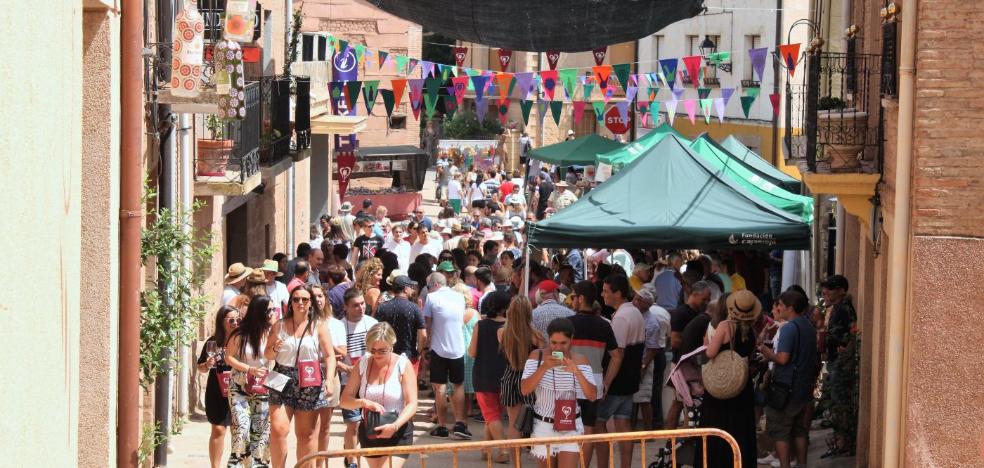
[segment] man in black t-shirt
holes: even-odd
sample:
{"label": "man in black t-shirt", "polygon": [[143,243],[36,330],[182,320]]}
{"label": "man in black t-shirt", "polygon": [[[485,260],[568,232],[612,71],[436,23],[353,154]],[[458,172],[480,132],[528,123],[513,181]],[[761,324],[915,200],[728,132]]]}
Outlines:
{"label": "man in black t-shirt", "polygon": [[417,287],[417,283],[406,276],[401,275],[396,277],[393,282],[393,299],[380,304],[375,317],[379,322],[385,322],[391,325],[395,332],[397,340],[393,348],[394,354],[406,354],[417,371],[421,349],[426,341],[426,329],[421,310],[417,305],[409,300],[412,289]]}
{"label": "man in black t-shirt", "polygon": [[[685,337],[686,330],[691,322],[701,315],[706,316],[705,311],[710,300],[711,292],[711,284],[705,281],[698,281],[691,286],[689,295],[681,306],[671,311],[671,346],[673,350],[673,362],[676,363],[685,352],[693,351],[696,347],[685,351],[687,341]],[[664,419],[665,429],[675,429],[678,424],[683,405],[679,398],[674,398]],[[702,330],[706,330],[706,322]]]}
{"label": "man in black t-shirt", "polygon": [[357,229],[362,229],[362,235],[358,236],[353,244],[351,264],[357,267],[360,262],[370,259],[375,257],[377,251],[382,248],[384,242],[382,237],[378,236],[373,233],[373,228],[374,220],[370,217],[356,219],[355,224]]}

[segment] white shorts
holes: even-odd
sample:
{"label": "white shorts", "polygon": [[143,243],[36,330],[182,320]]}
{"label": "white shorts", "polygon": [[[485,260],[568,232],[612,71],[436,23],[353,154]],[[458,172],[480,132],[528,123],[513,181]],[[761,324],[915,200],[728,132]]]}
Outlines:
{"label": "white shorts", "polygon": [[652,366],[642,369],[642,375],[638,391],[633,396],[633,403],[651,403],[652,398],[653,376],[653,367]]}
{"label": "white shorts", "polygon": [[[573,431],[557,431],[553,429],[553,424],[536,419],[534,422],[533,431],[531,436],[533,438],[561,437],[582,435],[584,433],[581,419],[579,416],[576,420],[576,429]],[[561,452],[569,452],[578,453],[580,450],[578,444],[574,443],[568,444],[550,444],[550,456],[552,457]],[[542,460],[546,459],[546,445],[534,445],[531,450],[531,454],[538,459]]]}

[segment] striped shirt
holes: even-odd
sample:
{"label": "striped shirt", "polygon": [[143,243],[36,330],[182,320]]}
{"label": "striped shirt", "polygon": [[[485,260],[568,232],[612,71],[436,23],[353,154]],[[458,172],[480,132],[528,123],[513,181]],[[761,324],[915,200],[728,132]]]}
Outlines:
{"label": "striped shirt", "polygon": [[[535,412],[542,417],[554,417],[554,402],[558,399],[587,399],[578,379],[564,367],[556,367],[546,372],[535,389],[536,401],[534,407]],[[523,380],[535,374],[539,365],[536,359],[527,359],[522,376]],[[593,372],[590,365],[579,364],[578,369],[590,383],[594,384]],[[551,355],[545,352],[543,357],[547,358]]]}

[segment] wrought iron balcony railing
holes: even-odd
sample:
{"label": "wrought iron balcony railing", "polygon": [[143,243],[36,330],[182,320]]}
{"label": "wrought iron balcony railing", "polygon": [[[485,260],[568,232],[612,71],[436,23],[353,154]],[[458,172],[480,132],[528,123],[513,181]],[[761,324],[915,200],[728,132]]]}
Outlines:
{"label": "wrought iron balcony railing", "polygon": [[246,118],[236,121],[220,121],[221,128],[220,132],[224,138],[216,140],[205,140],[211,148],[203,147],[203,140],[199,140],[198,149],[196,153],[196,180],[200,182],[245,184],[250,177],[259,172],[259,138],[262,120],[261,97],[261,87],[259,82],[250,82],[245,85],[245,98]]}

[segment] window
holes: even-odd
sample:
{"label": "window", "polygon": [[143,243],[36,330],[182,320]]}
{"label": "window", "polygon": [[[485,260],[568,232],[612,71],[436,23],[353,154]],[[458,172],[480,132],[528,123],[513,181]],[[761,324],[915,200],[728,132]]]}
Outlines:
{"label": "window", "polygon": [[[746,55],[748,50],[762,47],[761,46],[761,35],[745,35],[745,47]],[[743,61],[744,65],[744,72],[743,79],[750,81],[757,81],[758,77],[754,73],[750,58]]]}
{"label": "window", "polygon": [[301,33],[299,56],[302,62],[322,62],[329,59],[328,52],[328,45],[327,36],[317,33]]}
{"label": "window", "polygon": [[407,119],[405,115],[394,115],[388,118],[388,128],[393,130],[402,129],[406,129],[406,121]]}
{"label": "window", "polygon": [[308,34],[301,34],[301,62],[309,62],[314,60],[314,50],[315,36]]}
{"label": "window", "polygon": [[[704,78],[708,81],[707,85],[719,86],[719,82],[716,77],[717,67],[713,66],[708,66],[705,62],[704,71]],[[706,37],[710,39],[715,45],[718,52],[727,50],[722,43],[720,35],[707,35]],[[703,42],[702,38],[698,45]],[[700,52],[699,47],[697,53],[698,55]]]}
{"label": "window", "polygon": [[657,61],[663,57],[662,55],[664,44],[665,39],[663,35],[656,35],[654,38],[654,47],[655,57]]}

